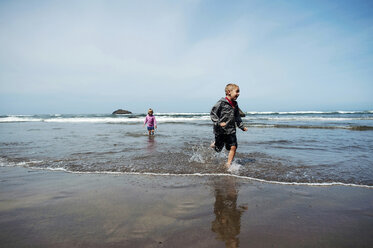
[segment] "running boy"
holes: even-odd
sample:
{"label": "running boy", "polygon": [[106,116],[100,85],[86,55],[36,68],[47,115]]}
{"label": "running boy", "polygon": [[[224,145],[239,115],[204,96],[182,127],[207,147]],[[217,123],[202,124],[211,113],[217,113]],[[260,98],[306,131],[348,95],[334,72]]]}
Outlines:
{"label": "running boy", "polygon": [[157,127],[157,123],[154,115],[153,114],[153,110],[150,108],[148,111],[148,115],[146,117],[144,123],[144,127],[146,123],[147,125],[147,129],[149,133],[149,135],[154,135],[154,129],[158,128]]}
{"label": "running boy", "polygon": [[214,151],[220,152],[225,144],[226,149],[229,150],[228,159],[226,165],[227,170],[230,167],[235,155],[237,147],[236,129],[236,125],[244,131],[248,130],[243,124],[240,116],[239,111],[238,105],[236,101],[240,93],[239,85],[233,84],[228,84],[225,88],[226,97],[219,100],[213,107],[210,114],[211,120],[213,121],[214,125],[215,142],[210,146],[216,150]]}

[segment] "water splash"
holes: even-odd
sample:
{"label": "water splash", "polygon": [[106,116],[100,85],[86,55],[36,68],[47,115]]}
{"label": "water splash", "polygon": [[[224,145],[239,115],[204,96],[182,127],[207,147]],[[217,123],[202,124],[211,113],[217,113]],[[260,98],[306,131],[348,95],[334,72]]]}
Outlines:
{"label": "water splash", "polygon": [[223,151],[219,153],[215,152],[209,145],[205,144],[199,144],[191,147],[192,151],[190,152],[192,153],[190,159],[189,157],[189,162],[192,163],[194,162],[204,164],[208,164],[215,163],[215,164],[222,160],[227,159],[227,152]]}
{"label": "water splash", "polygon": [[233,161],[229,169],[228,168],[228,172],[233,173],[231,174],[239,175],[240,167],[241,169],[241,164],[237,163],[239,162]]}

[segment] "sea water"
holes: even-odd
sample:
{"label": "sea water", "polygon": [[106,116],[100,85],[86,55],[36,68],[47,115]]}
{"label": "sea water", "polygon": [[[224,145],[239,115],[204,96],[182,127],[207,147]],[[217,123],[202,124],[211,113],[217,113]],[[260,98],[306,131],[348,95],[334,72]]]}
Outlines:
{"label": "sea water", "polygon": [[322,185],[345,184],[364,187],[373,187],[373,111],[348,111],[326,112],[311,111],[303,112],[248,112],[242,120],[249,129],[246,133],[237,128],[238,147],[236,157],[231,167],[227,172],[224,168],[228,152],[224,150],[219,154],[209,147],[214,138],[209,113],[156,113],[158,128],[153,136],[148,136],[143,124],[145,114],[113,115],[109,114],[71,115],[58,114],[48,115],[0,115],[0,166],[19,166],[42,169],[67,171],[77,173],[109,173],[126,174],[130,173],[160,175],[191,176],[205,176],[224,175],[283,184],[299,184]]}

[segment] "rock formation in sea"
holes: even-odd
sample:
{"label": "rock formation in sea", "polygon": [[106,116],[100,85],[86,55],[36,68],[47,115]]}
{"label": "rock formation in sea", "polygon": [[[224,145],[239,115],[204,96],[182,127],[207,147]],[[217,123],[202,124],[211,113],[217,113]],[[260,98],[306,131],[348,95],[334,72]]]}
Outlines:
{"label": "rock formation in sea", "polygon": [[133,113],[127,110],[119,109],[115,111],[111,114],[131,114]]}

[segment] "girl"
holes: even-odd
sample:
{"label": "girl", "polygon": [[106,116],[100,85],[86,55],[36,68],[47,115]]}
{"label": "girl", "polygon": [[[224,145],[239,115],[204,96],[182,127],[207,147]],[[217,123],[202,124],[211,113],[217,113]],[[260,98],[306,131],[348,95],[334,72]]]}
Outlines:
{"label": "girl", "polygon": [[149,135],[154,135],[154,129],[158,128],[157,127],[157,123],[155,117],[154,115],[153,117],[153,110],[150,108],[148,111],[148,115],[146,117],[144,123],[144,127],[146,123],[147,125],[147,129],[149,133]]}

